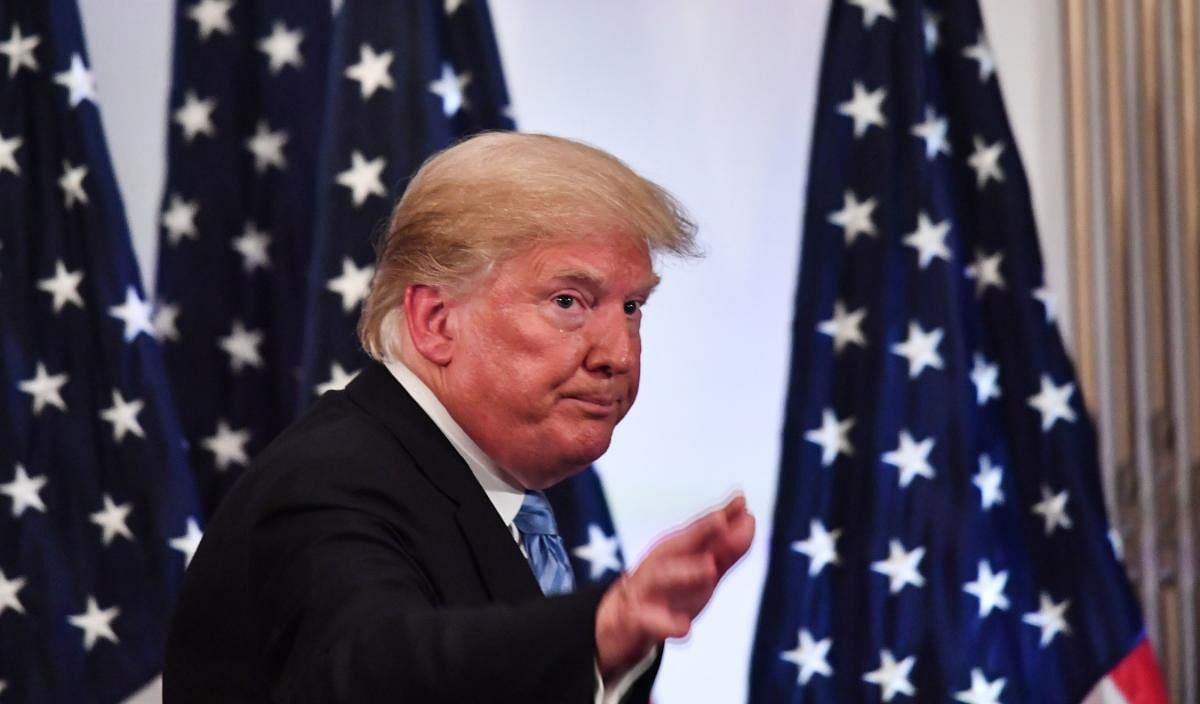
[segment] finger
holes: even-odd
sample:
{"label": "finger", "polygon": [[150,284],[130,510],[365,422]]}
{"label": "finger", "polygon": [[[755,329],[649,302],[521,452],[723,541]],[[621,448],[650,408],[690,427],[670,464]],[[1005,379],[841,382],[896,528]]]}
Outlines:
{"label": "finger", "polygon": [[756,518],[747,512],[739,516],[729,524],[727,530],[710,542],[710,547],[716,563],[719,574],[723,576],[728,570],[746,554],[752,544],[756,529]]}
{"label": "finger", "polygon": [[683,556],[658,560],[640,567],[631,577],[630,586],[635,588],[639,598],[649,600],[671,599],[678,592],[714,586],[718,578],[717,567],[713,556],[706,553],[692,556]]}
{"label": "finger", "polygon": [[723,532],[727,527],[730,519],[746,513],[744,497],[739,494],[724,505],[708,512],[664,540],[656,549],[672,554],[694,553],[706,549],[713,536]]}
{"label": "finger", "polygon": [[689,634],[692,620],[684,614],[663,608],[646,608],[640,614],[641,626],[644,632],[648,634],[653,641],[660,641],[670,638],[683,638]]}
{"label": "finger", "polygon": [[747,503],[744,495],[739,492],[732,497],[720,510],[724,511],[728,520],[734,520],[737,516],[747,512]]}

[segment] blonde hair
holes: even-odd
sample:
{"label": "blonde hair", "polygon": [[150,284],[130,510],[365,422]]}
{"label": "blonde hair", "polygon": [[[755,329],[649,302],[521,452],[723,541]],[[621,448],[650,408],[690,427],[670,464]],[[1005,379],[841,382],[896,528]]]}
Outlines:
{"label": "blonde hair", "polygon": [[599,233],[619,233],[638,239],[654,254],[667,252],[682,256],[696,256],[695,225],[678,201],[662,188],[638,175],[611,154],[579,142],[547,135],[493,132],[474,136],[430,157],[417,172],[393,210],[386,233],[377,245],[377,259],[373,281],[358,324],[359,339],[367,353],[379,360],[399,352],[388,347],[390,321],[402,321],[405,290],[413,284],[427,284],[462,292],[491,267],[535,243],[593,236]]}

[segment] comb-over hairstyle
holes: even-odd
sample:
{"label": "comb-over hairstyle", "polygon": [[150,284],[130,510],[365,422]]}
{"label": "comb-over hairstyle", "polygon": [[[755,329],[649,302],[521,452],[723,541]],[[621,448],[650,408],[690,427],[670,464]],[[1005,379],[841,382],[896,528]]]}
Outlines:
{"label": "comb-over hairstyle", "polygon": [[579,142],[549,135],[491,132],[467,139],[429,158],[414,176],[393,211],[387,230],[378,244],[374,278],[359,321],[358,332],[363,348],[376,359],[398,356],[390,328],[402,320],[405,291],[411,284],[441,286],[455,293],[464,293],[494,265],[537,243],[612,234],[626,235],[643,243],[652,254],[697,255],[694,224],[678,201],[661,187],[640,176],[611,154]]}

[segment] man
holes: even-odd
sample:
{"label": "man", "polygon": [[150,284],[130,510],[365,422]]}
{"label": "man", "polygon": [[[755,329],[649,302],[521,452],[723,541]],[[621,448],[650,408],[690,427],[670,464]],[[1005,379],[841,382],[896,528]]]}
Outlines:
{"label": "man", "polygon": [[663,540],[638,565],[607,588],[573,589],[569,566],[541,490],[584,468],[603,453],[639,390],[641,309],[657,282],[650,257],[658,252],[691,253],[694,228],[672,197],[603,151],[550,136],[490,133],[463,142],[431,158],[416,175],[392,215],[358,330],[365,349],[375,360],[342,392],[330,392],[265,450],[217,511],[186,574],[168,645],[165,701],[646,702],[664,639],[684,636],[723,575],[750,546],[755,524],[740,496]]}

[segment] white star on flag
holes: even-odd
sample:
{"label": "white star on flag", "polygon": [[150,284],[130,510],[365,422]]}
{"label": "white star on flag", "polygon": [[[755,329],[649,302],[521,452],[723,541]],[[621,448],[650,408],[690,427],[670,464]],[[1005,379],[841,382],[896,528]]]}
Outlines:
{"label": "white star on flag", "polygon": [[67,411],[67,406],[61,395],[61,389],[68,381],[69,375],[65,373],[49,375],[43,362],[38,361],[34,377],[19,382],[18,387],[20,391],[29,394],[32,400],[32,412],[37,417],[48,404],[62,411]]}
{"label": "white star on flag", "polygon": [[83,278],[82,270],[71,272],[65,266],[63,260],[56,260],[54,276],[37,281],[37,288],[51,294],[53,311],[57,314],[61,312],[62,308],[69,303],[84,309],[84,302],[78,290],[80,284]]}
{"label": "white star on flag", "polygon": [[302,29],[289,30],[284,22],[274,21],[271,34],[257,41],[256,47],[267,56],[269,63],[269,70],[272,75],[276,75],[288,65],[299,69],[303,64],[300,48],[304,35]]}
{"label": "white star on flag", "polygon": [[982,670],[974,667],[971,672],[971,689],[956,693],[956,700],[965,704],[1002,704],[998,698],[1006,684],[1006,678],[1000,678],[989,682],[984,676]]}
{"label": "white star on flag", "polygon": [[444,0],[444,11],[447,16],[452,16],[459,8],[463,4],[464,0]]}
{"label": "white star on flag", "polygon": [[928,10],[923,10],[923,34],[926,53],[931,54],[940,44],[940,34],[939,25],[941,21],[941,16]]}
{"label": "white star on flag", "polygon": [[370,98],[380,87],[391,91],[394,87],[394,82],[390,75],[390,66],[393,60],[394,56],[392,51],[385,51],[377,54],[369,44],[361,44],[360,49],[360,59],[358,63],[348,66],[343,75],[358,82],[360,86],[361,97],[365,100]]}
{"label": "white star on flag", "polygon": [[1107,537],[1114,554],[1118,561],[1123,561],[1124,557],[1124,546],[1123,539],[1120,532],[1115,528],[1110,528],[1107,533]]}
{"label": "white star on flag", "polygon": [[1048,324],[1054,322],[1056,318],[1055,297],[1047,285],[1043,285],[1033,290],[1032,296],[1044,306],[1045,314],[1045,319]]}
{"label": "white star on flag", "polygon": [[823,522],[817,519],[812,519],[810,523],[810,532],[808,537],[801,541],[795,541],[790,545],[794,551],[806,555],[810,561],[808,572],[809,576],[818,576],[827,565],[840,565],[840,557],[837,552],[836,543],[842,533],[842,529],[827,530]]}
{"label": "white star on flag", "polygon": [[191,239],[198,239],[198,232],[194,222],[199,210],[199,204],[195,201],[187,201],[177,194],[172,194],[168,208],[162,213],[161,224],[167,231],[169,243],[173,246],[178,245],[184,238]]}
{"label": "white star on flag", "polygon": [[246,445],[250,439],[251,433],[248,429],[233,430],[225,420],[220,419],[215,434],[202,439],[202,446],[207,450],[213,453],[215,465],[218,471],[225,472],[231,464],[246,466],[250,462],[246,450]]}
{"label": "white star on flag", "polygon": [[22,614],[26,612],[18,596],[20,590],[26,586],[27,580],[21,577],[15,577],[9,580],[2,569],[0,570],[0,616],[2,616],[6,610],[10,609],[17,613]]}
{"label": "white star on flag", "polygon": [[133,507],[133,503],[116,504],[108,493],[104,493],[103,498],[104,506],[102,510],[90,514],[90,521],[102,529],[102,541],[105,546],[109,546],[118,535],[132,541],[135,539],[126,522]]}
{"label": "white star on flag", "polygon": [[1042,516],[1044,521],[1044,528],[1047,536],[1051,535],[1057,528],[1070,529],[1074,525],[1066,511],[1066,505],[1069,498],[1069,492],[1065,490],[1055,493],[1044,483],[1041,488],[1042,500],[1033,506],[1033,512]]}
{"label": "white star on flag", "polygon": [[77,203],[87,205],[89,201],[86,191],[83,186],[83,180],[87,175],[90,169],[84,164],[77,166],[72,166],[68,161],[63,160],[63,172],[58,181],[58,186],[62,189],[65,208],[70,209]]}
{"label": "white star on flag", "polygon": [[53,79],[55,83],[68,89],[68,102],[72,108],[76,108],[85,100],[95,101],[96,95],[96,84],[94,75],[90,72],[79,53],[74,53],[71,57],[69,68],[62,72],[55,74]]}
{"label": "white star on flag", "polygon": [[904,694],[911,697],[916,691],[909,679],[910,674],[916,662],[915,656],[910,656],[897,663],[890,650],[884,649],[880,653],[881,663],[880,668],[864,675],[863,680],[868,683],[880,686],[882,690],[881,697],[883,702],[889,702],[898,694]]}
{"label": "white star on flag", "polygon": [[903,342],[892,345],[891,351],[895,354],[905,357],[908,362],[910,379],[916,378],[925,368],[930,367],[939,370],[943,368],[943,359],[938,351],[944,332],[942,328],[938,328],[926,333],[916,321],[910,321],[908,328],[908,338]]}
{"label": "white star on flag", "polygon": [[464,108],[470,108],[464,92],[466,87],[472,79],[471,75],[468,71],[457,75],[449,63],[443,63],[441,76],[430,83],[428,87],[429,91],[440,97],[444,116],[448,118],[452,117]]}
{"label": "white star on flag", "polygon": [[588,525],[588,543],[575,548],[571,553],[577,557],[589,563],[589,579],[594,582],[609,571],[619,573],[622,568],[621,562],[618,556],[619,548],[619,541],[615,535],[611,536],[607,535],[599,525],[592,523]]}
{"label": "white star on flag", "polygon": [[170,547],[182,553],[185,559],[185,567],[189,565],[201,541],[203,534],[194,518],[189,517],[187,521],[185,534],[168,540]]}
{"label": "white star on flag", "polygon": [[995,62],[993,54],[984,34],[981,30],[977,36],[977,42],[963,49],[962,56],[978,62],[979,78],[981,83],[986,82],[995,72]]}
{"label": "white star on flag", "polygon": [[195,137],[202,134],[211,137],[215,135],[215,127],[211,118],[217,102],[215,98],[199,99],[194,91],[188,90],[185,95],[184,104],[173,112],[173,121],[181,127],[186,142],[191,143]]}
{"label": "white star on flag", "polygon": [[289,139],[288,133],[284,130],[272,131],[264,120],[260,120],[257,125],[255,134],[248,138],[245,142],[245,148],[253,154],[255,163],[255,171],[259,174],[265,173],[269,168],[274,167],[281,171],[285,171],[287,167],[287,161],[283,153],[283,147]]}
{"label": "white star on flag", "polygon": [[137,418],[137,414],[144,408],[144,402],[138,398],[126,401],[117,389],[112,389],[113,406],[101,411],[99,415],[101,419],[111,424],[114,443],[120,443],[128,432],[138,437],[144,438],[145,434]]}
{"label": "white star on flag", "polygon": [[21,147],[23,143],[23,139],[19,136],[15,136],[11,138],[6,138],[1,130],[0,133],[0,173],[8,171],[15,175],[19,176],[21,172],[20,167],[15,157],[16,150]]}
{"label": "white star on flag", "polygon": [[978,460],[979,471],[972,479],[973,484],[981,491],[981,509],[985,511],[998,504],[1003,504],[1005,499],[1002,489],[1003,468],[998,465],[993,465],[990,455],[982,454]]}
{"label": "white star on flag", "polygon": [[1070,600],[1066,599],[1056,604],[1047,592],[1040,592],[1039,597],[1039,607],[1037,611],[1026,613],[1022,618],[1022,622],[1040,628],[1040,647],[1044,648],[1053,641],[1059,633],[1070,635],[1071,631],[1065,617],[1065,613],[1070,604]]}
{"label": "white star on flag", "polygon": [[872,27],[877,19],[881,16],[894,21],[894,10],[889,0],[849,0],[850,4],[857,6],[863,11],[863,27],[868,29]]}
{"label": "white star on flag", "polygon": [[993,609],[1008,610],[1010,603],[1004,592],[1008,577],[1008,571],[993,573],[988,560],[980,560],[978,564],[976,581],[964,583],[963,591],[977,597],[979,601],[979,618],[986,618]]}
{"label": "white star on flag", "polygon": [[348,372],[342,367],[340,363],[334,362],[330,364],[330,378],[326,381],[320,384],[315,387],[315,393],[319,396],[328,391],[343,389],[356,377],[360,370],[356,370],[353,372]]}
{"label": "white star on flag", "polygon": [[976,252],[976,257],[974,263],[968,266],[965,271],[967,278],[974,280],[976,284],[976,296],[981,298],[988,288],[993,287],[1002,291],[1006,285],[1000,269],[1003,258],[1003,252],[997,252],[991,255],[985,255],[981,250]]}
{"label": "white star on flag", "polygon": [[997,182],[1003,182],[1005,178],[1004,173],[999,164],[999,160],[1004,148],[1003,140],[988,145],[977,135],[973,140],[974,150],[968,160],[969,166],[976,172],[977,189],[982,190],[991,179]]}
{"label": "white star on flag", "polygon": [[236,373],[241,371],[246,366],[260,368],[264,365],[257,346],[263,341],[263,332],[256,330],[246,330],[240,320],[234,320],[231,332],[228,336],[219,338],[219,347],[229,355],[230,366],[232,371]]}
{"label": "white star on flag", "polygon": [[126,343],[132,342],[139,334],[144,333],[153,337],[154,333],[153,324],[151,320],[152,306],[149,302],[142,300],[133,286],[127,286],[124,302],[120,305],[112,306],[108,309],[110,316],[120,320],[124,323],[123,337]]}
{"label": "white star on flag", "polygon": [[233,0],[201,0],[187,9],[187,16],[197,23],[197,29],[201,42],[205,41],[215,32],[228,35],[232,33],[232,26],[228,17],[228,13],[233,5]]}
{"label": "white star on flag", "polygon": [[14,479],[10,482],[0,485],[0,493],[9,496],[13,502],[11,510],[13,517],[20,517],[26,509],[32,509],[42,513],[46,513],[46,507],[40,496],[40,490],[47,484],[48,480],[44,475],[30,477],[21,463],[15,463]]}
{"label": "white star on flag", "polygon": [[854,455],[854,449],[848,438],[848,434],[856,420],[852,417],[840,421],[831,407],[823,410],[821,426],[806,433],[805,439],[818,445],[822,448],[822,465],[828,467],[833,464],[839,454],[843,454],[849,457]]}
{"label": "white star on flag", "polygon": [[160,340],[178,341],[180,337],[176,322],[180,312],[180,306],[159,301],[156,305],[152,321],[155,337]]}
{"label": "white star on flag", "polygon": [[1001,393],[998,381],[998,365],[989,362],[981,353],[975,353],[973,357],[974,364],[969,376],[976,389],[976,399],[978,405],[985,405],[990,399],[1000,399]]}
{"label": "white star on flag", "polygon": [[925,152],[927,160],[932,161],[936,158],[938,154],[951,155],[951,150],[947,138],[948,122],[945,116],[938,117],[933,107],[927,106],[925,110],[925,120],[913,126],[911,134],[925,140]]}
{"label": "white star on flag", "polygon": [[891,539],[889,543],[889,553],[886,559],[874,562],[871,566],[872,571],[889,577],[889,590],[892,595],[899,592],[908,584],[919,588],[924,586],[925,581],[918,569],[918,565],[925,553],[925,547],[917,547],[910,551],[905,550],[902,543],[896,539]]}
{"label": "white star on flag", "polygon": [[375,269],[371,264],[360,268],[348,257],[343,257],[342,270],[340,275],[331,279],[327,282],[326,289],[341,296],[343,311],[349,313],[365,298],[369,291],[371,279]]}
{"label": "white star on flag", "polygon": [[874,91],[868,92],[860,81],[854,81],[853,86],[853,94],[851,100],[838,104],[838,113],[851,118],[854,124],[853,128],[855,139],[860,138],[870,126],[886,127],[886,120],[882,113],[882,103],[887,93],[883,86]]}
{"label": "white star on flag", "polygon": [[336,179],[337,183],[348,188],[351,192],[352,200],[355,207],[361,206],[369,196],[374,195],[381,197],[386,197],[387,192],[381,180],[381,176],[386,164],[384,157],[378,157],[368,161],[361,152],[354,150],[351,156],[352,164],[350,168],[337,174]]}
{"label": "white star on flag", "polygon": [[924,210],[918,213],[918,221],[916,229],[910,233],[905,233],[902,243],[915,249],[918,254],[919,269],[925,269],[936,257],[948,262],[952,258],[945,241],[951,227],[949,218],[935,224]]}
{"label": "white star on flag", "polygon": [[16,75],[21,68],[26,68],[34,72],[40,69],[33,51],[41,42],[40,35],[33,35],[23,36],[19,25],[14,23],[12,27],[9,39],[0,43],[0,53],[8,57],[8,76],[11,78]]}
{"label": "white star on flag", "polygon": [[847,312],[846,307],[841,301],[835,301],[833,317],[818,324],[817,331],[833,338],[835,354],[841,352],[845,346],[852,343],[864,348],[868,345],[860,326],[867,312],[867,307],[860,308],[852,312]]}
{"label": "white star on flag", "polygon": [[112,622],[120,615],[120,609],[115,606],[104,609],[100,609],[94,596],[88,595],[87,600],[87,607],[84,613],[69,616],[68,621],[71,625],[82,629],[84,635],[83,646],[86,651],[90,651],[99,639],[109,640],[113,643],[119,643],[119,639],[112,629]]}
{"label": "white star on flag", "polygon": [[1040,379],[1040,390],[1036,395],[1029,397],[1028,404],[1041,414],[1041,428],[1043,432],[1048,432],[1059,419],[1069,422],[1073,422],[1077,419],[1070,405],[1070,399],[1075,389],[1075,383],[1067,383],[1061,386],[1055,386],[1049,375],[1043,374]]}
{"label": "white star on flag", "polygon": [[271,260],[267,249],[272,239],[267,233],[260,230],[251,222],[247,222],[241,235],[231,241],[231,246],[242,258],[243,270],[247,273],[253,272],[256,268],[271,269]]}
{"label": "white star on flag", "polygon": [[832,669],[828,661],[828,653],[832,644],[832,639],[827,637],[819,641],[814,640],[810,632],[806,629],[800,629],[798,633],[798,642],[795,648],[781,653],[781,659],[795,664],[798,668],[797,682],[803,686],[808,683],[814,675],[818,674],[827,677],[831,677]]}
{"label": "white star on flag", "polygon": [[906,489],[916,476],[920,476],[931,479],[935,476],[934,470],[928,461],[928,456],[933,448],[935,442],[932,437],[916,442],[907,430],[900,430],[897,449],[883,454],[881,459],[885,463],[893,465],[900,470],[899,479],[899,486]]}
{"label": "white star on flag", "polygon": [[877,232],[870,215],[877,205],[876,199],[872,197],[860,203],[852,191],[848,190],[844,194],[843,206],[841,210],[831,212],[828,217],[828,222],[842,228],[846,246],[851,246],[860,234],[865,234],[873,238],[877,236]]}

